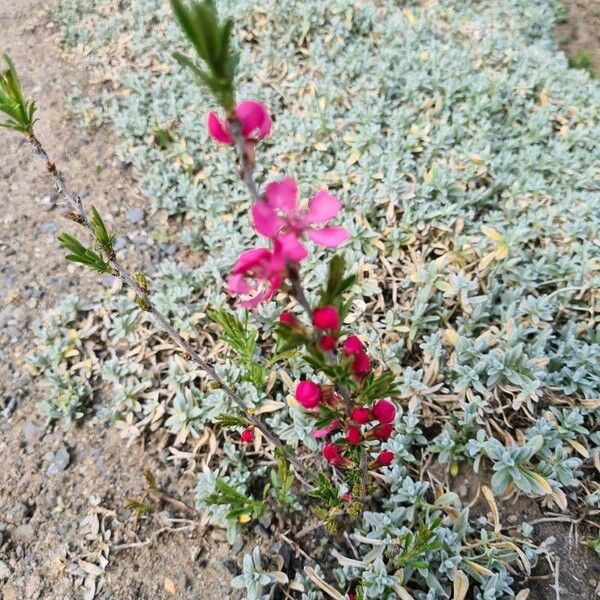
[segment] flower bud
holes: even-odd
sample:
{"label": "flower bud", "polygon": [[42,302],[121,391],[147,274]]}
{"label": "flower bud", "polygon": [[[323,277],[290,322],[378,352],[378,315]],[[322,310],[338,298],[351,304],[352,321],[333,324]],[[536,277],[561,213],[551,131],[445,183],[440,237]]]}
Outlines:
{"label": "flower bud", "polygon": [[334,465],[340,465],[344,460],[340,452],[341,448],[340,446],[331,442],[326,444],[323,448],[323,457],[330,463]]}
{"label": "flower bud", "polygon": [[241,434],[240,438],[242,442],[247,444],[250,443],[254,440],[254,433],[253,429],[249,428],[244,430]]}
{"label": "flower bud", "polygon": [[391,435],[393,431],[393,425],[388,423],[382,423],[371,430],[368,435],[369,439],[376,439],[380,441],[387,441]]}
{"label": "flower bud", "polygon": [[371,412],[368,408],[364,407],[355,407],[351,413],[351,417],[354,422],[358,424],[366,424],[372,420]]}
{"label": "flower bud", "polygon": [[336,340],[334,336],[329,335],[325,335],[320,338],[319,345],[320,349],[325,352],[329,352],[334,350],[336,346]]}
{"label": "flower bud", "polygon": [[379,466],[389,466],[392,462],[394,458],[394,453],[390,451],[386,450],[386,451],[381,452],[377,458],[376,461]]}
{"label": "flower bud", "polygon": [[300,405],[307,409],[313,409],[318,405],[321,399],[321,390],[318,384],[311,381],[302,381],[298,383],[295,392],[295,396]]}
{"label": "flower bud", "polygon": [[352,365],[352,370],[353,374],[359,377],[363,377],[367,375],[371,370],[371,364],[370,360],[364,351],[354,356],[354,361]]}
{"label": "flower bud", "polygon": [[294,328],[298,326],[298,320],[294,314],[288,311],[285,311],[280,314],[279,322],[288,326]]}
{"label": "flower bud", "polygon": [[343,344],[342,349],[347,356],[360,354],[364,351],[364,347],[361,341],[357,336],[353,335],[346,339]]}
{"label": "flower bud", "polygon": [[346,431],[346,439],[350,445],[357,445],[361,443],[362,437],[359,428],[353,426],[349,426]]}
{"label": "flower bud", "polygon": [[391,423],[394,421],[396,414],[396,409],[395,405],[388,401],[384,400],[380,400],[375,403],[372,409],[373,416],[381,423]]}
{"label": "flower bud", "polygon": [[314,310],[312,320],[314,326],[320,330],[326,330],[337,331],[341,325],[340,317],[335,307],[331,306],[317,308]]}

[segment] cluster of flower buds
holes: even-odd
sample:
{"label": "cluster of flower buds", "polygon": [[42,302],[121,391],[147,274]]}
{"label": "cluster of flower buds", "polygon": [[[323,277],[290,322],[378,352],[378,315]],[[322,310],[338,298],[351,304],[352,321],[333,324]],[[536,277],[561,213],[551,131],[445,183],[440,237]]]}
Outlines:
{"label": "cluster of flower buds", "polygon": [[[298,382],[295,391],[295,398],[304,409],[319,417],[321,408],[327,409],[327,414],[334,416],[327,425],[312,432],[315,438],[324,438],[335,435],[336,439],[326,443],[323,448],[323,456],[330,463],[339,467],[350,467],[353,463],[344,455],[350,448],[366,444],[373,446],[372,442],[386,442],[393,433],[393,424],[396,414],[396,409],[393,403],[384,399],[377,400],[371,407],[363,406],[354,407],[349,416],[345,413],[342,398],[331,385],[322,385],[309,380]],[[338,344],[338,335],[341,324],[339,315],[334,307],[328,306],[314,310],[313,315],[313,324],[320,332],[319,347],[325,352],[337,352]],[[360,339],[356,336],[350,336],[341,345],[341,361],[350,361],[351,374],[359,381],[369,374],[372,365]],[[372,468],[387,466],[392,462],[394,454],[383,450],[371,464]],[[300,327],[296,318],[289,313],[283,313],[279,320],[291,327]]]}
{"label": "cluster of flower buds", "polygon": [[[337,248],[351,236],[343,227],[328,225],[341,211],[341,201],[324,189],[317,192],[305,207],[298,206],[298,191],[296,183],[290,176],[266,185],[264,194],[252,207],[252,219],[255,230],[270,241],[271,248],[261,247],[244,252],[234,266],[229,281],[229,292],[244,297],[240,303],[241,307],[254,307],[263,302],[270,300],[280,287],[289,264],[297,264],[310,254],[303,241],[307,239],[322,247]],[[237,122],[247,147],[251,147],[271,133],[271,119],[265,105],[255,101],[243,101],[235,109],[233,118]],[[218,142],[230,145],[234,143],[231,120],[222,120],[212,111],[208,118],[208,133]]]}

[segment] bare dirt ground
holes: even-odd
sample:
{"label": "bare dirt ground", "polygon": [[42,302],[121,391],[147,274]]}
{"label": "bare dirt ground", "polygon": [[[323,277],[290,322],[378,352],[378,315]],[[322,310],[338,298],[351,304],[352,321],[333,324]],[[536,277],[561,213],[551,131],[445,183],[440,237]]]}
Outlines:
{"label": "bare dirt ground", "polygon": [[[188,599],[219,600],[236,597],[229,590],[230,575],[221,564],[229,555],[228,546],[206,533],[185,511],[168,504],[142,521],[124,506],[130,498],[139,498],[144,488],[144,469],[160,473],[159,484],[167,494],[192,502],[194,477],[178,474],[156,447],[126,446],[113,429],[93,420],[65,432],[48,430],[36,406],[44,393],[43,385],[28,374],[24,359],[33,347],[33,326],[62,296],[76,291],[83,297],[96,295],[102,288],[97,279],[81,270],[67,267],[55,236],[74,225],[60,218],[60,208],[44,172],[29,150],[28,143],[12,132],[0,130],[0,481],[0,594],[4,600],[131,599]],[[60,50],[57,29],[48,16],[46,3],[37,0],[0,0],[1,51],[9,53],[21,74],[24,88],[38,99],[39,111],[38,135],[74,188],[100,208],[117,231],[139,227],[126,222],[127,207],[146,207],[115,157],[110,133],[100,131],[89,138],[69,121],[65,95],[76,85],[85,90],[85,72],[65,60]],[[119,550],[115,545],[134,544]]]}
{"label": "bare dirt ground", "polygon": [[600,77],[600,0],[563,0],[563,4],[569,11],[558,25],[556,34],[563,50],[573,61],[584,54],[588,54],[591,60],[591,70]]}

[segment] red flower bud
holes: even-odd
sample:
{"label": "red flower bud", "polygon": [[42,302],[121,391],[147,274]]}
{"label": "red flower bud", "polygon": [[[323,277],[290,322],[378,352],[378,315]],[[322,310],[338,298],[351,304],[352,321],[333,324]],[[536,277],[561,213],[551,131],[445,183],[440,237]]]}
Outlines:
{"label": "red flower bud", "polygon": [[352,426],[349,426],[346,431],[346,440],[352,445],[357,445],[361,443],[362,438],[360,430],[356,427]]}
{"label": "red flower bud", "polygon": [[340,317],[336,309],[332,306],[327,306],[325,307],[316,308],[313,313],[312,322],[315,327],[321,330],[330,330],[335,331],[339,329],[341,325]]}
{"label": "red flower bud", "polygon": [[394,421],[396,414],[396,409],[395,405],[388,401],[384,400],[380,400],[375,403],[372,409],[373,416],[381,423],[391,423]]}
{"label": "red flower bud", "polygon": [[279,322],[293,328],[298,325],[298,320],[294,314],[287,311],[281,313],[279,318]]}
{"label": "red flower bud", "polygon": [[331,442],[326,444],[323,448],[323,457],[329,462],[334,465],[340,465],[344,460],[340,452],[341,448],[336,444]]}
{"label": "red flower bud", "polygon": [[372,429],[369,433],[369,437],[382,441],[387,441],[393,432],[393,428],[392,424],[386,423],[382,423]]}
{"label": "red flower bud", "polygon": [[240,436],[241,441],[246,444],[251,443],[254,439],[254,433],[253,429],[249,428],[243,431]]}
{"label": "red flower bud", "polygon": [[394,453],[386,450],[380,453],[376,460],[379,466],[389,466],[392,462],[394,458]]}
{"label": "red flower bud", "polygon": [[353,498],[352,494],[351,493],[347,493],[340,496],[340,499],[346,502],[351,502]]}
{"label": "red flower bud", "polygon": [[358,424],[367,424],[372,419],[371,412],[368,408],[364,407],[358,407],[353,409],[351,413],[351,417],[354,422]]}
{"label": "red flower bud", "polygon": [[349,356],[359,354],[363,352],[364,348],[363,344],[357,336],[353,335],[346,339],[343,344],[342,349],[345,354]]}
{"label": "red flower bud", "polygon": [[364,351],[354,356],[355,357],[354,361],[352,365],[352,372],[359,377],[363,377],[368,374],[371,370],[371,365],[370,360]]}
{"label": "red flower bud", "polygon": [[319,342],[319,346],[322,351],[327,352],[334,350],[336,346],[336,338],[330,335],[325,335],[321,337]]}
{"label": "red flower bud", "polygon": [[321,399],[321,390],[319,385],[311,381],[302,381],[298,383],[295,392],[295,396],[300,405],[307,409],[315,408],[319,403]]}
{"label": "red flower bud", "polygon": [[348,600],[356,600],[356,595],[353,593],[349,593],[348,596]]}

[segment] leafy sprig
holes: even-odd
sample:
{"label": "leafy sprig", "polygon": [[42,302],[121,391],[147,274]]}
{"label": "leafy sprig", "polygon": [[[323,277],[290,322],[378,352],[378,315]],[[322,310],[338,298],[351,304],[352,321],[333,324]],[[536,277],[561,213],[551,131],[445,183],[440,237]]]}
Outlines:
{"label": "leafy sprig", "polygon": [[82,264],[91,268],[100,273],[106,273],[111,271],[111,267],[109,263],[104,260],[102,256],[86,247],[73,236],[67,233],[62,233],[58,238],[60,244],[70,252],[65,258],[70,261]]}
{"label": "leafy sprig", "polygon": [[19,79],[17,73],[11,60],[8,55],[4,54],[3,57],[8,67],[0,77],[0,111],[7,115],[9,119],[1,123],[0,126],[7,128],[13,129],[22,133],[29,134],[33,132],[33,126],[35,122],[36,103],[32,100],[26,100],[23,95]]}
{"label": "leafy sprig", "polygon": [[173,53],[174,58],[183,66],[190,69],[197,78],[208,87],[225,110],[229,112],[233,109],[235,102],[234,80],[239,58],[238,53],[231,50],[231,36],[233,28],[233,20],[229,19],[220,22],[213,0],[196,1],[171,0],[172,9],[181,28],[194,47],[199,57],[206,64],[206,70],[202,69],[190,58],[178,52]]}

